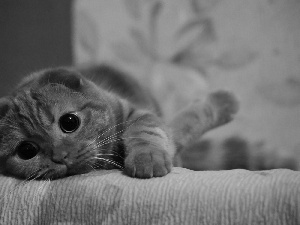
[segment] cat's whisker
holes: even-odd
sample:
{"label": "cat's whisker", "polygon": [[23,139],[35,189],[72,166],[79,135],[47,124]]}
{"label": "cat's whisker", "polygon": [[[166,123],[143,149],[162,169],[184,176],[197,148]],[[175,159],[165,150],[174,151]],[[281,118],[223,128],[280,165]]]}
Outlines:
{"label": "cat's whisker", "polygon": [[107,141],[112,139],[119,136],[117,135],[125,131],[127,129],[125,128],[123,129],[122,130],[115,133],[99,141],[99,143]]}
{"label": "cat's whisker", "polygon": [[[103,132],[95,138],[88,144],[86,145],[86,149],[94,144],[97,147],[95,147],[91,150],[99,150],[97,149],[108,144],[119,141],[123,141],[123,139],[122,137],[118,137],[119,134],[122,133],[131,126],[135,123],[141,118],[139,117],[138,119],[132,120],[127,120],[123,122],[110,127]],[[106,133],[110,130],[120,125],[127,123],[131,123],[121,130],[110,135],[99,141],[97,140],[100,138]]]}
{"label": "cat's whisker", "polygon": [[101,160],[117,167],[120,169],[124,170],[124,167],[120,164],[118,162],[112,161],[114,160],[98,157],[93,157],[96,158],[94,159]]}
{"label": "cat's whisker", "polygon": [[32,177],[34,177],[38,174],[37,173],[41,171],[41,168],[37,169],[36,171],[32,172],[30,176],[26,178],[25,182],[26,180],[29,181],[33,178],[34,179],[36,179]]}
{"label": "cat's whisker", "polygon": [[[106,157],[104,156],[110,157],[108,156],[114,157],[118,157],[123,160],[125,159],[124,157],[120,155],[117,151],[113,150],[110,150],[111,153],[108,153],[104,152],[106,153],[101,153],[101,152],[95,155],[99,157],[99,156]],[[95,147],[95,148],[91,150],[99,150],[97,151],[102,150],[98,148],[100,147]]]}
{"label": "cat's whisker", "polygon": [[[106,140],[104,140],[98,141],[98,136],[91,142],[86,145],[84,149],[83,147],[80,151],[77,152],[79,153],[77,157],[78,158],[86,153],[85,150],[87,148],[93,145],[95,145],[96,146],[89,150],[92,150],[90,151],[97,150],[100,148],[100,147],[108,144],[111,143],[118,141],[122,141],[122,138],[115,138],[114,136],[118,135],[116,134],[113,135],[108,137],[107,136]],[[121,132],[123,132],[122,130]],[[81,153],[82,152],[84,153]]]}
{"label": "cat's whisker", "polygon": [[124,157],[117,153],[105,154],[100,153],[100,154],[95,155],[98,156],[102,156],[103,157],[107,156],[110,157],[108,156],[118,157],[124,160]]}
{"label": "cat's whisker", "polygon": [[[98,141],[98,137],[95,137],[92,141],[85,146],[85,148],[87,148],[91,146],[97,142]],[[84,149],[84,148],[83,147],[83,149]]]}
{"label": "cat's whisker", "polygon": [[31,173],[31,175],[24,180],[25,184],[30,182],[38,178],[38,173],[43,169],[40,168],[35,171]]}
{"label": "cat's whisker", "polygon": [[44,169],[39,171],[37,176],[36,179],[40,179],[43,180],[46,175],[50,172],[52,171],[48,169]]}
{"label": "cat's whisker", "polygon": [[50,171],[48,169],[46,172],[42,173],[39,177],[41,180],[45,180],[44,179]]}
{"label": "cat's whisker", "polygon": [[86,164],[87,165],[92,168],[93,171],[97,171],[97,168],[96,170],[97,166],[96,167],[97,163],[94,163],[87,161]]}
{"label": "cat's whisker", "polygon": [[[111,128],[107,130],[110,130],[116,127],[117,126],[124,124],[130,123],[131,124],[127,125],[121,130],[101,140],[101,141],[105,141],[105,140],[113,138],[111,137],[115,137],[120,133],[122,133],[131,126],[133,125],[140,120],[141,117],[138,118],[133,120],[127,120],[114,126],[110,127]],[[103,133],[99,135],[98,134],[98,138],[99,138],[104,135]],[[109,131],[105,132],[106,133]]]}
{"label": "cat's whisker", "polygon": [[117,156],[121,157],[121,156],[117,151],[113,150],[112,150],[108,153],[98,153],[97,156],[100,155],[108,155]]}
{"label": "cat's whisker", "polygon": [[[36,192],[35,191],[36,195],[35,194],[34,198],[35,203],[37,200],[36,198],[40,197],[39,195],[41,194],[42,190],[45,186],[51,182],[49,177],[48,179],[40,181],[39,184],[39,186]],[[44,173],[44,174],[41,179],[45,179],[43,178],[49,173],[48,172]]]}
{"label": "cat's whisker", "polygon": [[[142,117],[142,116],[138,117],[137,119],[131,120],[126,120],[125,122],[121,123],[118,124],[118,125],[126,123],[130,123],[131,124],[127,125],[121,130],[101,140],[100,142],[105,142],[103,141],[109,140],[113,138],[118,136],[119,133],[122,133],[130,127],[139,121]],[[103,135],[98,135],[98,139],[99,138]],[[114,126],[113,126],[111,127],[116,127]],[[120,137],[118,138],[123,138],[121,137]]]}
{"label": "cat's whisker", "polygon": [[124,157],[119,154],[120,153],[115,150],[111,150],[112,153],[117,156],[123,159],[126,159]]}
{"label": "cat's whisker", "polygon": [[[122,137],[123,140],[128,139],[140,139],[145,140],[145,138],[144,137],[136,136],[131,136],[129,137]],[[150,140],[149,139],[149,141],[150,141]]]}
{"label": "cat's whisker", "polygon": [[92,164],[88,163],[85,164],[92,168],[93,171],[97,171],[96,170]]}
{"label": "cat's whisker", "polygon": [[[95,171],[97,171],[97,168],[100,166],[104,168],[103,163],[102,165],[100,161],[91,162],[90,159],[87,159],[86,162],[83,162],[86,164],[90,167]],[[92,157],[95,158],[95,157],[96,156]]]}
{"label": "cat's whisker", "polygon": [[96,161],[98,162],[94,163],[94,167],[98,169],[100,167],[102,169],[107,169],[105,167],[105,163],[104,163],[100,161]]}
{"label": "cat's whisker", "polygon": [[115,154],[110,153],[104,154],[106,153],[102,154],[104,153],[100,153],[95,156],[115,156]]}
{"label": "cat's whisker", "polygon": [[119,137],[114,139],[108,140],[105,142],[101,142],[97,143],[97,147],[100,147],[108,144],[115,141],[122,141],[128,139],[139,139],[143,140],[146,138],[142,137],[136,136],[133,136],[129,137]]}
{"label": "cat's whisker", "polygon": [[97,143],[97,145],[95,146],[100,147],[105,146],[105,145],[116,142],[124,140],[121,138],[114,138],[116,139],[112,139],[108,141],[101,143]]}
{"label": "cat's whisker", "polygon": [[88,151],[85,151],[87,147],[85,148],[84,148],[79,151],[78,152],[76,158],[77,159],[78,159],[86,155]]}
{"label": "cat's whisker", "polygon": [[99,149],[97,145],[98,137],[95,137],[92,141],[86,144],[85,147],[81,148],[77,153],[77,155],[76,159],[78,159],[83,156],[87,154],[87,153],[91,153],[91,155],[94,151]]}
{"label": "cat's whisker", "polygon": [[87,150],[82,152],[83,153],[77,154],[76,159],[81,161],[84,160],[88,160],[92,157],[93,157],[95,153],[94,151],[98,149],[96,147],[92,147],[94,148],[91,148]]}
{"label": "cat's whisker", "polygon": [[119,123],[113,126],[111,126],[105,129],[99,136],[102,136],[109,131],[121,125],[123,125],[127,123],[133,122],[133,123],[136,121],[132,120],[126,120],[126,121]]}
{"label": "cat's whisker", "polygon": [[95,144],[95,149],[96,149],[109,144],[111,143],[118,142],[124,140],[121,138],[114,138],[116,139],[107,140],[106,142],[98,143]]}

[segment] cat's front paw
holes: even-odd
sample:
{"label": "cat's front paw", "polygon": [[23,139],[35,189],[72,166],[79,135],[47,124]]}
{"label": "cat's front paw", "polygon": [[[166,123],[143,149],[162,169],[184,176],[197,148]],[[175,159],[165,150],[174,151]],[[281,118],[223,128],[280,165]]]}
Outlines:
{"label": "cat's front paw", "polygon": [[222,91],[217,91],[210,94],[209,97],[209,103],[216,111],[217,119],[216,120],[217,125],[221,125],[226,123],[232,120],[234,115],[238,112],[239,106],[239,105],[238,101],[233,93],[226,91],[220,90]]}
{"label": "cat's front paw", "polygon": [[171,158],[165,150],[161,150],[154,147],[153,148],[149,148],[135,150],[131,151],[129,155],[125,158],[125,173],[131,177],[144,178],[160,177],[164,176],[170,172],[172,167],[172,163]]}

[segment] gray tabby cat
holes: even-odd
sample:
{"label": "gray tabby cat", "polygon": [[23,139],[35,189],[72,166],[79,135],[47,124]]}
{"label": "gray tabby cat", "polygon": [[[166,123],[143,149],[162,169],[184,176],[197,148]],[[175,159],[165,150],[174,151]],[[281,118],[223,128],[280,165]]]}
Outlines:
{"label": "gray tabby cat", "polygon": [[[179,152],[182,144],[190,141],[194,136],[185,134],[185,138],[180,138],[174,141],[170,129],[160,118],[161,114],[158,102],[152,97],[147,88],[128,76],[108,66],[102,66],[80,71],[84,76],[77,72],[66,68],[49,69],[37,72],[25,78],[11,95],[1,98],[0,103],[0,172],[26,179],[55,179],[65,177],[70,175],[86,173],[95,169],[105,169],[118,168],[123,170],[129,176],[141,178],[161,177],[170,172],[174,163],[178,165],[175,154]],[[181,117],[172,125],[179,138],[178,133],[186,128],[191,128],[197,116],[199,124],[203,123],[203,130],[212,128],[230,121],[237,110],[236,103],[232,97],[222,93],[213,96],[203,109],[196,103],[187,111],[183,111],[182,116],[189,114],[192,118],[192,122],[182,123]],[[224,103],[220,102],[226,96]]]}

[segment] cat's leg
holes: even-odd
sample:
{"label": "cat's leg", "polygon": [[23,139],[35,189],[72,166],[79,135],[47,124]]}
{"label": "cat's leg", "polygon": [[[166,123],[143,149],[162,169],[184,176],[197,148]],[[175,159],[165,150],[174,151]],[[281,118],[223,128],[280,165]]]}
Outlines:
{"label": "cat's leg", "polygon": [[234,94],[230,92],[226,91],[217,91],[212,93],[204,100],[195,101],[191,105],[184,109],[175,116],[169,125],[173,129],[174,135],[174,139],[176,143],[178,155],[176,156],[175,165],[178,166],[180,165],[180,161],[178,156],[180,151],[185,149],[189,145],[194,142],[197,142],[204,133],[212,129],[225,124],[231,121],[238,110],[239,106],[238,102]]}
{"label": "cat's leg", "polygon": [[155,115],[148,111],[134,110],[129,113],[127,120],[129,122],[123,134],[123,138],[125,146],[125,173],[133,177],[143,178],[160,177],[165,175],[171,171],[172,165],[172,159],[175,153],[175,147],[171,136],[163,122]]}

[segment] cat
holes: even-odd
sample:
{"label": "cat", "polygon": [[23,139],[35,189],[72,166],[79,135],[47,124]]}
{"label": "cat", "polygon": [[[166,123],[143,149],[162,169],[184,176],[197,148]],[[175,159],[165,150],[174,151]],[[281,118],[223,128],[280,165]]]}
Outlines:
{"label": "cat", "polygon": [[[169,173],[174,165],[180,165],[179,153],[185,143],[190,142],[195,135],[199,135],[207,130],[230,121],[237,110],[237,104],[230,94],[221,92],[211,95],[204,108],[202,103],[196,102],[181,113],[171,124],[173,130],[162,120],[160,107],[158,101],[154,99],[147,88],[128,75],[110,66],[104,65],[86,69],[76,70],[68,68],[58,68],[42,70],[25,77],[11,94],[0,99],[0,172],[6,174],[25,179],[57,179],[72,175],[86,173],[96,169],[106,169],[119,168],[132,177],[142,178],[161,177]],[[188,114],[193,116],[190,122],[182,123],[182,117]],[[198,131],[191,132],[195,122],[200,124]],[[177,139],[172,138],[175,132]]]}

